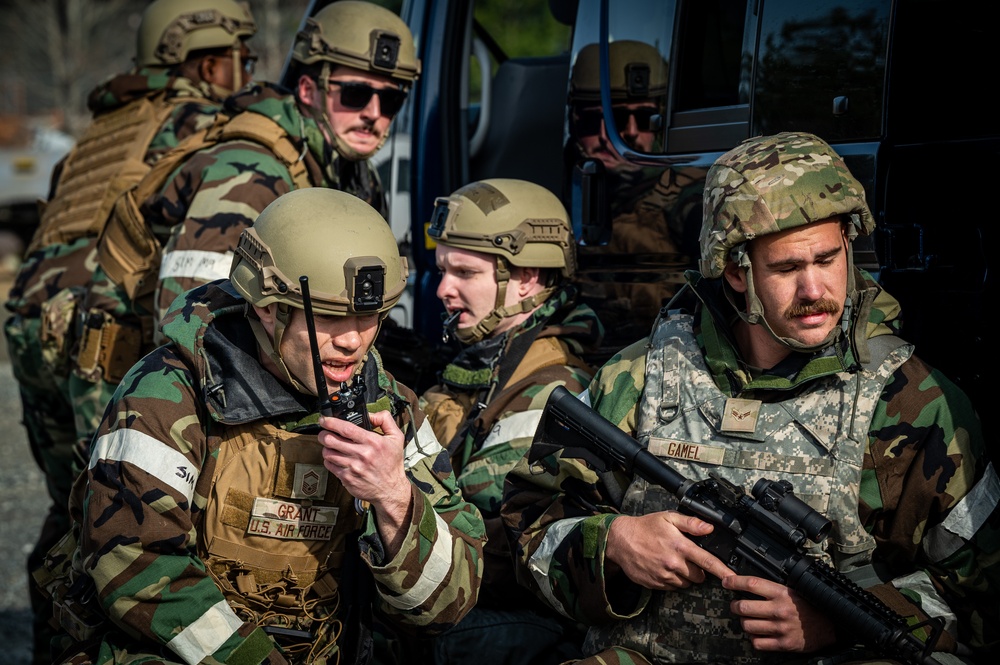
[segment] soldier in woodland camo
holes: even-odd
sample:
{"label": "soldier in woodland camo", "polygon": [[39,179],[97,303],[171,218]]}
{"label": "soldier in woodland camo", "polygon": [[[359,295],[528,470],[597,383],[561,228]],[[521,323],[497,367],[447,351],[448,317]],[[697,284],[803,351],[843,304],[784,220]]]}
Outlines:
{"label": "soldier in woodland camo", "polygon": [[[162,326],[168,342],[143,358],[121,381],[95,439],[89,467],[72,494],[74,529],[48,559],[48,578],[38,576],[62,617],[72,617],[58,663],[135,663],[326,664],[366,663],[375,624],[434,636],[459,621],[475,604],[480,584],[485,527],[477,509],[462,498],[446,453],[417,405],[417,396],[386,372],[373,345],[381,323],[404,291],[408,270],[391,230],[377,211],[353,195],[325,188],[308,188],[281,195],[242,233],[230,278],[196,288],[175,301]],[[372,429],[320,414],[319,392],[334,393],[346,387],[361,393]],[[301,276],[307,277],[317,347],[312,351]]]}
{"label": "soldier in woodland camo", "polygon": [[[648,337],[622,350],[601,368],[581,398],[687,478],[700,481],[715,473],[749,489],[759,477],[789,480],[798,496],[834,521],[830,537],[807,551],[854,579],[913,624],[933,616],[945,619],[934,657],[945,664],[981,662],[998,648],[1000,545],[1000,480],[985,451],[981,424],[964,392],[913,354],[913,347],[898,337],[899,304],[868,275],[852,266],[851,249],[856,233],[871,234],[875,225],[861,186],[831,147],[813,134],[785,133],[749,139],[718,159],[707,175],[700,270],[686,275],[697,304],[693,310],[665,308]],[[711,525],[679,512],[673,494],[620,472],[598,475],[586,462],[538,447],[508,475],[502,515],[517,550],[519,580],[567,616],[589,624],[585,663],[790,663],[825,657],[871,663],[881,659],[789,588],[760,578],[736,575],[689,538],[707,533]]]}
{"label": "soldier in woodland camo", "polygon": [[81,436],[91,436],[123,371],[159,342],[157,326],[174,299],[186,290],[227,275],[240,234],[267,205],[285,192],[306,187],[325,187],[350,192],[387,216],[385,198],[377,173],[369,160],[388,137],[390,125],[420,70],[410,29],[394,12],[369,2],[342,0],[322,8],[295,37],[291,58],[296,78],[294,91],[261,82],[227,99],[223,109],[227,127],[246,127],[194,152],[147,199],[135,202],[141,214],[143,240],[152,257],[125,280],[112,257],[133,254],[132,248],[115,246],[110,238],[135,237],[136,231],[106,236],[84,302],[88,337],[101,343],[80,344],[71,385]]}
{"label": "soldier in woodland camo", "polygon": [[578,655],[582,631],[553,613],[516,584],[499,512],[504,476],[527,450],[541,409],[552,389],[561,384],[574,393],[583,390],[594,372],[582,356],[597,349],[604,331],[592,309],[576,302],[576,290],[569,282],[575,271],[575,242],[565,209],[555,195],[535,183],[509,179],[490,179],[466,185],[448,197],[438,198],[428,234],[436,243],[436,262],[442,278],[437,291],[449,318],[445,333],[462,341],[463,348],[439,376],[439,383],[422,394],[421,403],[440,440],[447,447],[464,497],[479,508],[486,522],[490,540],[486,549],[484,582],[479,604],[459,626],[434,641],[432,663],[460,662],[507,663],[513,658],[524,662],[556,664]]}
{"label": "soldier in woodland camo", "polygon": [[[69,387],[69,352],[76,340],[78,305],[94,268],[96,243],[116,194],[139,180],[146,169],[180,141],[210,124],[223,98],[248,81],[254,60],[246,42],[257,30],[248,8],[232,0],[158,0],[147,5],[137,33],[135,67],[108,79],[91,92],[87,101],[94,118],[68,156],[56,169],[51,196],[42,209],[41,220],[5,304],[12,315],[4,325],[13,371],[21,392],[24,422],[33,451],[42,468],[53,503],[28,564],[29,571],[40,563],[42,556],[69,527],[67,500],[74,476],[80,471],[85,442],[78,437]],[[35,654],[38,662],[48,662],[47,606],[38,598],[32,598],[35,614]]]}

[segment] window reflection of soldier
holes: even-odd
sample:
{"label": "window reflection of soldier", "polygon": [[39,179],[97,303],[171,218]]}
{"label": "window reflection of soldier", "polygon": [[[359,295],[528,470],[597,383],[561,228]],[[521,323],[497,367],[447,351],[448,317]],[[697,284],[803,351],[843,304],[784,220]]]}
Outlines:
{"label": "window reflection of soldier", "polygon": [[[588,159],[598,160],[603,165],[609,201],[612,234],[608,244],[609,252],[633,256],[641,263],[643,254],[657,254],[656,263],[677,263],[676,280],[664,275],[654,284],[613,284],[605,296],[609,301],[602,315],[609,327],[619,329],[635,321],[644,331],[659,309],[680,284],[682,268],[689,263],[685,249],[697,240],[704,169],[682,167],[670,168],[642,167],[623,158],[611,144],[600,101],[599,45],[592,44],[581,49],[573,66],[570,94],[571,106],[569,152],[572,166]],[[668,65],[655,48],[643,42],[624,40],[609,44],[611,100],[616,129],[626,144],[635,151],[644,153],[657,152],[662,148],[658,119],[664,111]],[[685,238],[685,228],[692,229],[693,237]],[[685,223],[693,215],[693,224]]]}

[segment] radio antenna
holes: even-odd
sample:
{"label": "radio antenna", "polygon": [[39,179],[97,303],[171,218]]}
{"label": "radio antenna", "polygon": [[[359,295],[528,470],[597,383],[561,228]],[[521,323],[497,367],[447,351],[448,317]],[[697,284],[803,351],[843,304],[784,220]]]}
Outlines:
{"label": "radio antenna", "polygon": [[323,372],[312,305],[307,276],[303,275],[299,278],[311,352],[313,357],[313,365],[319,409],[328,404],[329,400],[326,378]]}

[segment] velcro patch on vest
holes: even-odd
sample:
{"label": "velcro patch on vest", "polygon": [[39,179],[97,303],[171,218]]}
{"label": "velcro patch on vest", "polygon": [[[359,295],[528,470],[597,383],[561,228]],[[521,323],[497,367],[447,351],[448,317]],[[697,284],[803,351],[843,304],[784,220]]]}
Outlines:
{"label": "velcro patch on vest", "polygon": [[290,492],[290,497],[297,499],[322,499],[326,494],[329,471],[321,464],[317,465],[301,463],[295,463],[294,468],[294,480]]}
{"label": "velcro patch on vest", "polygon": [[261,497],[257,497],[254,502],[247,530],[247,535],[256,535],[288,540],[331,540],[339,511],[339,507],[325,506],[304,506],[296,503]]}
{"label": "velcro patch on vest", "polygon": [[751,400],[736,398],[728,398],[726,402],[721,428],[723,432],[746,433],[751,433],[755,431],[762,401],[756,400]]}
{"label": "velcro patch on vest", "polygon": [[721,447],[705,445],[705,444],[653,437],[649,439],[649,451],[658,457],[678,459],[716,465],[722,465],[726,450]]}

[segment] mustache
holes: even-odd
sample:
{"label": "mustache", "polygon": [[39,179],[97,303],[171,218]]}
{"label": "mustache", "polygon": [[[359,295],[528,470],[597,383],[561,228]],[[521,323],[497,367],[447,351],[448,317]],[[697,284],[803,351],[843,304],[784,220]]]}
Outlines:
{"label": "mustache", "polygon": [[824,313],[833,314],[839,313],[841,306],[836,302],[830,299],[822,299],[813,303],[792,305],[785,310],[784,317],[790,320],[798,317]]}

